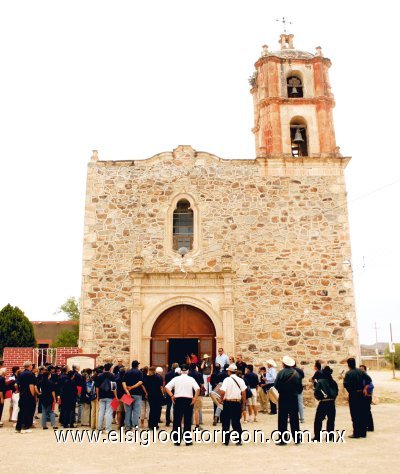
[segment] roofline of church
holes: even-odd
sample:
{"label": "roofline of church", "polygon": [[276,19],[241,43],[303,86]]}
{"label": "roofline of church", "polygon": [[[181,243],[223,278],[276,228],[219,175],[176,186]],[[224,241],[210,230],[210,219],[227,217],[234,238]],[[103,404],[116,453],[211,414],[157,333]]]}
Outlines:
{"label": "roofline of church", "polygon": [[[164,164],[182,164],[186,160],[191,159],[199,160],[209,158],[220,163],[227,163],[245,165],[258,165],[263,162],[267,163],[280,165],[284,163],[292,165],[300,164],[307,165],[323,165],[336,163],[346,167],[351,158],[339,155],[341,153],[335,154],[301,157],[294,157],[290,155],[280,154],[276,156],[262,156],[251,158],[237,158],[231,159],[218,157],[217,155],[207,152],[194,150],[191,146],[185,145],[181,145],[172,151],[162,152],[147,158],[142,159],[122,160],[99,160],[97,150],[94,149],[90,164],[95,164],[101,166],[114,166],[120,164],[124,164],[132,166],[139,165],[149,165],[155,162],[164,162]],[[203,165],[201,162],[197,165]]]}

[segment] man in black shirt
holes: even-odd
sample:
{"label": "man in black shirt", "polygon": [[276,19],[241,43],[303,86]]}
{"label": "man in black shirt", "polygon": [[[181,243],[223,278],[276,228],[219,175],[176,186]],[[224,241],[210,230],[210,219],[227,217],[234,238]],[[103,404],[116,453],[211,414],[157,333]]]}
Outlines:
{"label": "man in black shirt", "polygon": [[99,404],[98,425],[97,429],[101,430],[103,426],[103,420],[105,416],[106,432],[107,433],[111,430],[112,416],[113,411],[111,405],[112,400],[117,397],[115,379],[114,375],[110,371],[113,364],[106,363],[104,367],[104,372],[97,377],[95,382],[96,388],[96,393]]}
{"label": "man in black shirt", "polygon": [[229,366],[229,364],[225,364],[222,371],[218,374],[216,380],[217,384],[220,383],[222,383],[224,379],[228,377],[229,375],[227,371],[227,369]]}
{"label": "man in black shirt", "polygon": [[242,372],[243,376],[244,376],[246,372],[247,364],[243,361],[242,356],[242,354],[238,354],[237,356],[236,367],[237,365],[237,370]]}
{"label": "man in black shirt", "polygon": [[[165,392],[166,402],[166,426],[170,426],[171,420],[171,413],[172,401],[170,396]],[[175,372],[175,369],[179,367],[179,363],[174,362],[171,367],[171,370],[166,373],[165,378],[165,385],[171,381],[174,377],[179,375]]]}
{"label": "man in black shirt", "polygon": [[36,379],[32,371],[33,365],[31,361],[27,361],[24,365],[24,370],[20,375],[17,380],[20,395],[19,404],[19,412],[15,431],[18,433],[30,432],[30,429],[33,423],[33,418],[36,406],[35,393],[36,395]]}
{"label": "man in black shirt", "polygon": [[314,371],[315,371],[313,375],[310,379],[309,381],[313,383],[314,389],[319,379],[323,379],[324,377],[321,367],[321,363],[318,359],[317,361],[316,359],[314,367]]}
{"label": "man in black shirt", "polygon": [[365,385],[369,385],[372,381],[369,375],[356,368],[356,362],[354,358],[349,358],[347,362],[349,370],[345,375],[344,382],[344,386],[349,395],[349,405],[351,417],[353,425],[353,434],[348,437],[353,438],[365,438],[367,435],[367,430],[368,408],[366,397],[364,395],[363,390]]}
{"label": "man in black shirt", "polygon": [[[296,441],[296,434],[294,434],[300,430],[299,424],[298,405],[298,393],[300,393],[301,387],[301,381],[297,372],[294,368],[295,362],[290,356],[285,356],[282,358],[283,368],[277,375],[274,385],[279,392],[278,411],[278,431],[282,434],[287,431],[288,416],[289,417],[292,436],[294,441]],[[286,443],[282,438],[279,444],[284,446]]]}
{"label": "man in black shirt", "polygon": [[201,394],[204,393],[204,379],[202,375],[198,371],[198,366],[194,363],[190,363],[188,375],[195,379],[200,388],[200,396],[198,397],[194,406],[194,415],[195,427],[199,428],[202,414],[202,401]]}
{"label": "man in black shirt", "polygon": [[129,405],[125,403],[125,426],[126,430],[138,427],[141,410],[142,398],[143,391],[142,387],[143,383],[143,375],[139,368],[140,363],[135,359],[132,363],[132,368],[126,372],[123,383],[122,384],[126,394],[134,399],[134,402]]}
{"label": "man in black shirt", "polygon": [[252,421],[257,422],[258,407],[257,402],[257,388],[259,383],[257,375],[253,371],[253,365],[249,364],[246,368],[246,372],[243,378],[246,384],[246,386],[250,388],[252,393],[252,397],[247,398],[246,403],[248,407],[249,415],[249,421],[251,421],[251,417],[254,412],[254,417]]}
{"label": "man in black shirt", "polygon": [[116,375],[119,373],[120,368],[125,367],[123,366],[123,362],[122,358],[118,358],[117,363],[117,364],[114,368],[113,370],[113,374]]}

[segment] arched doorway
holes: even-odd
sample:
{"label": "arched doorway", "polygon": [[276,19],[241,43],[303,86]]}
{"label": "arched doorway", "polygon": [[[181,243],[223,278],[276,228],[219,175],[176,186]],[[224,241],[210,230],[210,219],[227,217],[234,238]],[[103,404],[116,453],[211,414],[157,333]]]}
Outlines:
{"label": "arched doorway", "polygon": [[178,305],[170,308],[163,312],[157,319],[152,329],[151,338],[151,365],[162,366],[167,370],[173,362],[183,363],[186,359],[186,355],[192,352],[197,353],[199,361],[206,352],[214,361],[215,355],[215,338],[216,334],[214,324],[206,313],[195,307],[188,305]]}

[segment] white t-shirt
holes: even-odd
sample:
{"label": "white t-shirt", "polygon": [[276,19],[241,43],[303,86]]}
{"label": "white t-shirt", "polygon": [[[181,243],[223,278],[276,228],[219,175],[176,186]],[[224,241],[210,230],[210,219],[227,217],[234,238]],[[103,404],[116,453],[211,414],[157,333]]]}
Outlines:
{"label": "white t-shirt", "polygon": [[246,385],[244,381],[239,377],[233,374],[228,377],[224,379],[220,390],[224,391],[225,393],[224,399],[228,401],[228,400],[235,399],[237,400],[242,398],[241,393],[246,390]]}
{"label": "white t-shirt", "polygon": [[174,390],[174,396],[177,398],[183,397],[188,398],[193,398],[194,396],[193,390],[197,390],[201,389],[193,377],[189,376],[185,373],[182,374],[173,378],[165,387],[170,390]]}

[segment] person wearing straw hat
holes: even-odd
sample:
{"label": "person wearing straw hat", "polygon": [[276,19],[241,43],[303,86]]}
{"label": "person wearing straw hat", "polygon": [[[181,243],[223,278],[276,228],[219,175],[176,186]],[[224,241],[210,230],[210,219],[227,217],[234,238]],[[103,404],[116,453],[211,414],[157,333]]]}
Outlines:
{"label": "person wearing straw hat", "polygon": [[[221,416],[223,435],[223,441],[225,445],[229,445],[231,435],[230,426],[232,425],[233,430],[241,436],[242,429],[240,421],[242,410],[242,406],[245,407],[246,403],[246,385],[244,381],[236,375],[237,367],[235,364],[230,364],[227,369],[229,377],[225,378],[220,389],[221,402],[223,403],[223,409]],[[240,437],[236,444],[241,445]]]}
{"label": "person wearing straw hat", "polygon": [[[301,383],[300,378],[297,372],[294,368],[295,362],[290,356],[284,356],[281,361],[283,365],[283,367],[277,375],[274,386],[279,393],[278,408],[278,431],[282,434],[287,431],[288,417],[289,417],[292,436],[294,441],[296,441],[296,437],[295,433],[300,430],[298,410],[298,393],[300,393],[301,387]],[[288,443],[284,440],[282,438],[278,444],[283,445]]]}
{"label": "person wearing straw hat", "polygon": [[210,391],[210,380],[211,374],[213,371],[213,365],[208,354],[204,354],[203,357],[202,364],[201,362],[200,370],[203,376],[205,391],[205,396],[208,396]]}

